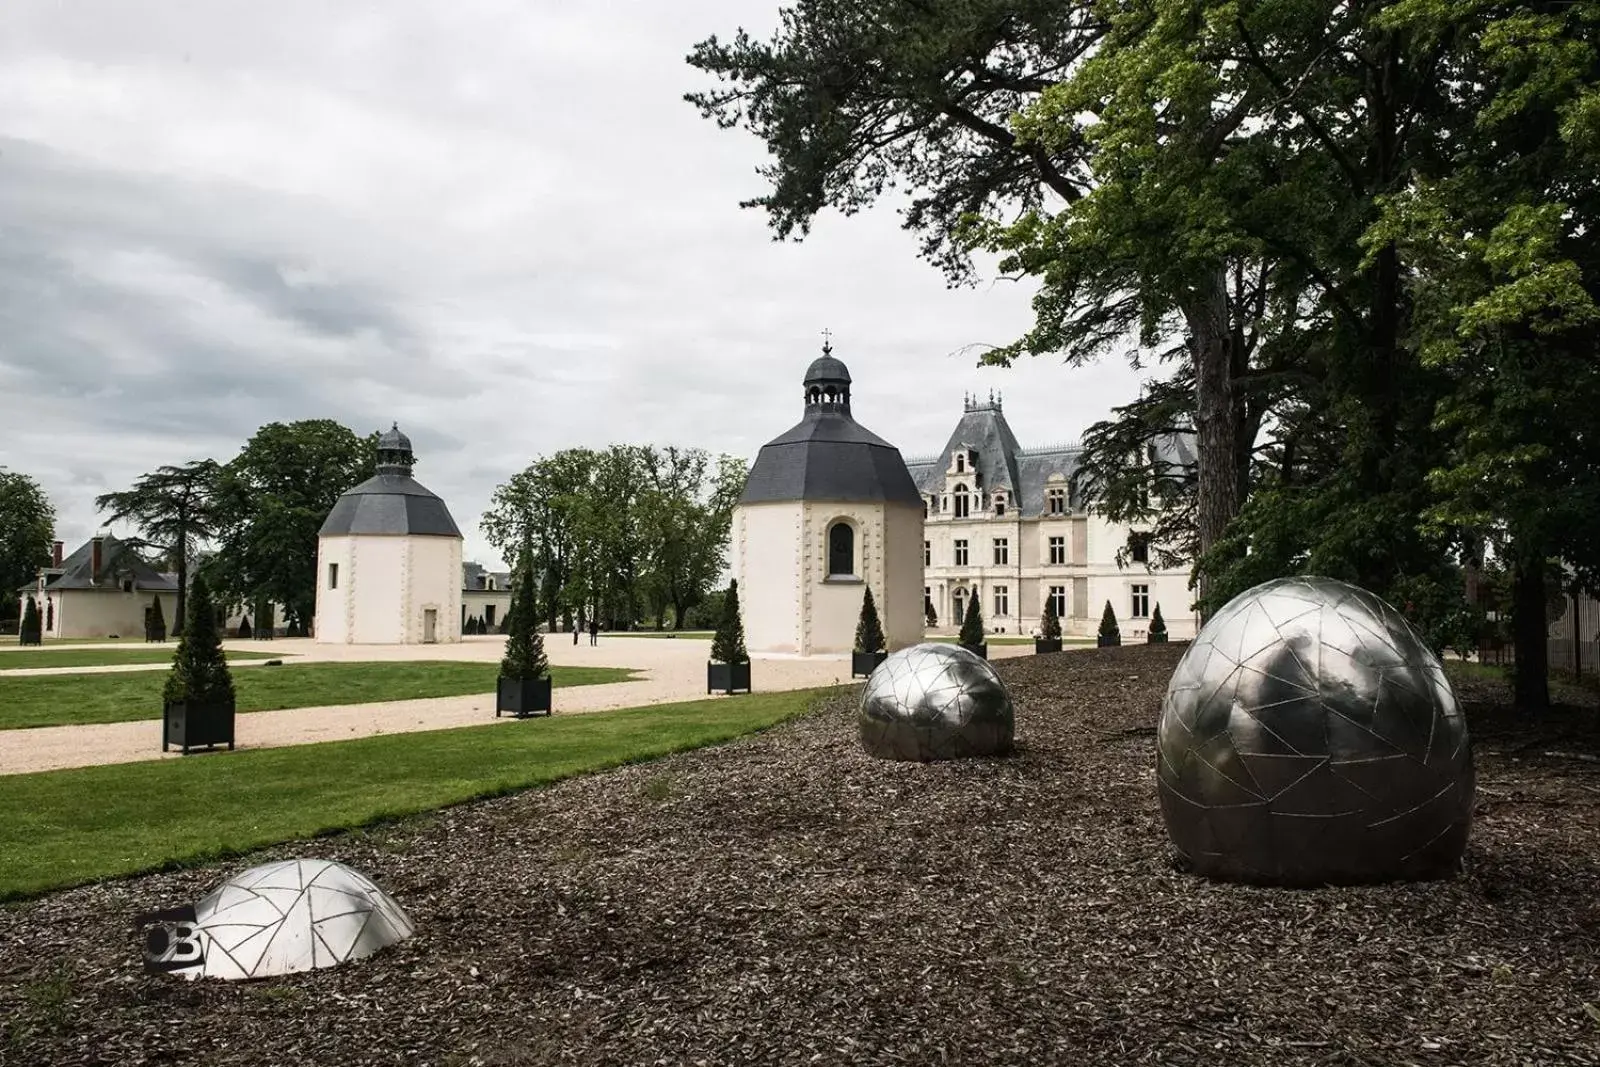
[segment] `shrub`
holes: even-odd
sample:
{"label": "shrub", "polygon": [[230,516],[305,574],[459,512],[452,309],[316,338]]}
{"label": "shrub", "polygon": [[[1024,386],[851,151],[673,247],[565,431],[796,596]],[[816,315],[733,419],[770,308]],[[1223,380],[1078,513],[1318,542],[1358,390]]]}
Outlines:
{"label": "shrub", "polygon": [[931,599],[925,598],[925,617],[926,625],[931,628],[938,626],[938,617]]}
{"label": "shrub", "polygon": [[239,639],[249,639],[253,637],[253,632],[248,615],[242,617],[235,633]]}
{"label": "shrub", "polygon": [[29,595],[26,601],[19,631],[19,643],[23,645],[33,645],[42,644],[42,632],[40,615],[37,603],[33,596]]}
{"label": "shrub", "polygon": [[[502,677],[517,680],[526,680],[544,677],[550,672],[542,635],[537,628],[535,580],[531,566],[525,563],[519,570],[513,581],[512,605],[510,611],[511,625],[500,672]],[[524,560],[532,560],[532,551],[523,551]]]}
{"label": "shrub", "polygon": [[968,607],[958,637],[959,644],[975,651],[984,644],[984,635],[983,622],[978,596],[975,594],[969,598]]}
{"label": "shrub", "polygon": [[874,653],[884,650],[885,638],[871,589],[867,586],[864,592],[863,600],[855,635],[855,651],[861,653]]}
{"label": "shrub", "polygon": [[152,604],[149,610],[149,620],[148,625],[150,640],[162,641],[166,639],[167,627],[164,616],[164,612],[159,595],[153,596]]}
{"label": "shrub", "polygon": [[1165,637],[1168,631],[1162,615],[1159,603],[1157,603],[1153,611],[1147,636],[1147,643],[1158,643],[1160,638]]}
{"label": "shrub", "polygon": [[1048,640],[1061,639],[1061,628],[1054,597],[1046,596],[1045,608],[1041,623],[1041,638]]}
{"label": "shrub", "polygon": [[724,663],[741,663],[749,661],[740,612],[737,580],[733,580],[723,599],[723,612],[713,642],[711,656],[713,661]]}
{"label": "shrub", "polygon": [[724,615],[726,591],[716,590],[707,594],[700,602],[685,609],[679,629],[703,630],[707,629],[714,630],[719,626]]}
{"label": "shrub", "polygon": [[1104,637],[1116,637],[1120,639],[1120,631],[1115,613],[1111,602],[1107,599],[1099,628],[1099,636]]}
{"label": "shrub", "polygon": [[217,704],[233,699],[234,687],[223,651],[208,586],[202,576],[196,574],[187,598],[185,623],[163,691],[164,701],[197,704]]}

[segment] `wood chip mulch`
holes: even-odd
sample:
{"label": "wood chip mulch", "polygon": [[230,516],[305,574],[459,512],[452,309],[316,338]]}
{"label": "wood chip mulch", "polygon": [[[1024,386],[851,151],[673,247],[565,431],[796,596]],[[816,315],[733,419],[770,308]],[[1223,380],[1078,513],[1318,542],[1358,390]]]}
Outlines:
{"label": "wood chip mulch", "polygon": [[[1457,688],[1472,713],[1481,801],[1464,877],[1448,882],[1307,892],[1210,884],[1175,870],[1155,799],[1152,734],[1162,692],[1182,645],[1073,652],[997,663],[1019,706],[1019,756],[1008,760],[937,765],[885,764],[864,756],[855,737],[853,690],[807,718],[733,744],[196,869],[95,885],[0,910],[0,1063],[33,1065],[700,1064],[1600,1064],[1600,715],[1591,692],[1534,723],[1508,712],[1502,684],[1466,679]],[[418,936],[356,965],[253,983],[189,982],[141,973],[134,914],[192,900],[246,865],[294,855],[336,858],[370,875],[411,913]]]}

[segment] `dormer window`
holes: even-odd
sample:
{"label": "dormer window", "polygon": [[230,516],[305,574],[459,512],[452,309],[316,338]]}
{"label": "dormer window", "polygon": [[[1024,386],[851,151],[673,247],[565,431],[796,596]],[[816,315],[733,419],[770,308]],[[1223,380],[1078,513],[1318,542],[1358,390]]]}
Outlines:
{"label": "dormer window", "polygon": [[969,514],[970,500],[966,484],[958,484],[953,491],[953,499],[954,517],[958,519],[967,518]]}
{"label": "dormer window", "polygon": [[1006,512],[1006,498],[1004,492],[996,492],[993,496],[993,502],[994,512],[996,516],[1003,516]]}
{"label": "dormer window", "polygon": [[964,453],[958,453],[955,458],[955,471],[963,474],[966,470],[966,457]]}
{"label": "dormer window", "polygon": [[1050,515],[1064,515],[1067,511],[1067,493],[1064,487],[1047,489],[1046,496],[1046,513]]}

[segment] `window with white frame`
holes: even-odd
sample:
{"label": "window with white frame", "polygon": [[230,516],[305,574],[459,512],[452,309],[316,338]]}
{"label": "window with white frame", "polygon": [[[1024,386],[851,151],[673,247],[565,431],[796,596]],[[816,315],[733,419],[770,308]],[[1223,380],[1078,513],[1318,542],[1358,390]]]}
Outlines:
{"label": "window with white frame", "polygon": [[1050,515],[1065,515],[1067,510],[1067,496],[1065,488],[1058,487],[1047,490],[1046,495],[1046,513]]}
{"label": "window with white frame", "polygon": [[996,492],[993,496],[993,502],[994,512],[996,516],[1003,516],[1006,512],[1006,498],[1004,493]]}
{"label": "window with white frame", "polygon": [[1009,561],[1009,538],[994,538],[993,543],[993,564],[998,565],[1006,565]]}
{"label": "window with white frame", "polygon": [[1131,617],[1137,619],[1149,618],[1149,584],[1134,584],[1130,586],[1131,600]]}
{"label": "window with white frame", "polygon": [[1140,564],[1149,564],[1149,535],[1144,533],[1132,533],[1129,537],[1128,547],[1131,561]]}
{"label": "window with white frame", "polygon": [[1050,565],[1064,565],[1066,561],[1065,536],[1051,536],[1048,540],[1048,557]]}
{"label": "window with white frame", "polygon": [[925,540],[923,549],[924,567],[931,566],[931,542]]}
{"label": "window with white frame", "polygon": [[956,566],[968,566],[968,541],[965,539],[958,539],[954,541],[954,554]]}
{"label": "window with white frame", "polygon": [[969,498],[967,486],[959,483],[953,490],[953,514],[956,519],[967,518],[969,514]]}
{"label": "window with white frame", "polygon": [[994,615],[999,616],[1009,616],[1009,604],[1008,587],[1004,585],[996,585],[994,589]]}
{"label": "window with white frame", "polygon": [[328,590],[336,590],[338,587],[338,563],[331,561],[328,565]]}
{"label": "window with white frame", "polygon": [[1057,618],[1067,618],[1067,594],[1065,585],[1053,585],[1048,587],[1048,601],[1054,605]]}
{"label": "window with white frame", "polygon": [[847,577],[854,576],[855,530],[848,522],[838,521],[828,530],[827,549],[828,573],[830,577]]}
{"label": "window with white frame", "polygon": [[956,472],[961,473],[965,472],[966,468],[966,458],[964,454],[958,453],[955,458],[955,468]]}

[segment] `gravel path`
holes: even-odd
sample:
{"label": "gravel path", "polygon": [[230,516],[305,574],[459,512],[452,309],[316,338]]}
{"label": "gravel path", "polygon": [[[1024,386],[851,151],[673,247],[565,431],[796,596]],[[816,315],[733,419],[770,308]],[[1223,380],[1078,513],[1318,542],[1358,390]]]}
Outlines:
{"label": "gravel path", "polygon": [[[547,641],[548,658],[554,665],[631,667],[641,671],[639,680],[557,689],[554,700],[559,715],[704,698],[709,640],[609,639],[598,644]],[[239,714],[236,719],[236,748],[261,748],[351,739],[369,735],[495,724],[492,692],[478,695],[313,707]],[[0,731],[0,775],[166,758],[184,758],[176,750],[162,754],[160,718],[138,721]],[[294,654],[291,663],[335,662],[498,661],[503,653],[504,637],[482,637],[451,645],[399,646],[319,645],[304,639],[273,641],[274,650]],[[755,657],[752,677],[757,690],[784,691],[849,682],[849,657]],[[998,646],[990,649],[993,660],[1032,653],[1028,646]],[[79,668],[74,674],[136,669],[124,667]],[[262,643],[245,641],[226,646],[259,648]]]}
{"label": "gravel path", "polygon": [[[374,831],[299,843],[213,866],[87,887],[0,912],[0,1062],[16,1064],[245,1067],[289,1063],[503,1067],[528,1064],[1175,1065],[1600,1065],[1600,765],[1596,713],[1554,713],[1536,726],[1496,708],[1504,687],[1473,682],[1469,697],[1482,798],[1464,877],[1443,883],[1306,891],[1211,885],[1173,869],[1155,798],[1152,731],[1159,698],[1180,646],[1150,646],[1020,659],[998,666],[1018,701],[1020,754],[1012,760],[934,765],[880,764],[860,752],[849,691],[816,715],[744,741],[403,821]],[[369,874],[412,914],[418,936],[354,966],[255,983],[189,983],[140,973],[134,914],[192,900],[243,866],[296,855],[340,859]]]}

